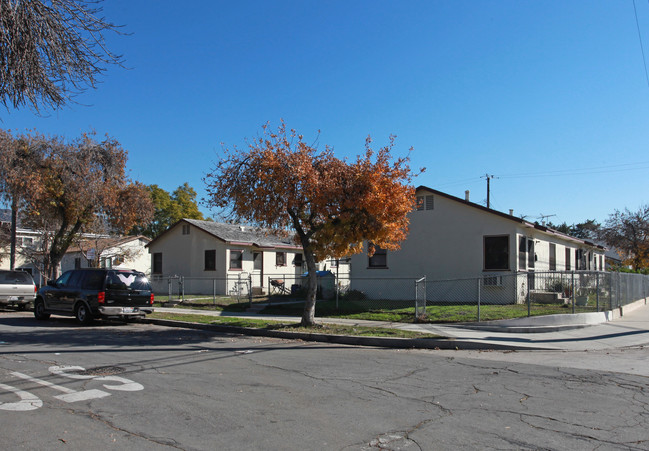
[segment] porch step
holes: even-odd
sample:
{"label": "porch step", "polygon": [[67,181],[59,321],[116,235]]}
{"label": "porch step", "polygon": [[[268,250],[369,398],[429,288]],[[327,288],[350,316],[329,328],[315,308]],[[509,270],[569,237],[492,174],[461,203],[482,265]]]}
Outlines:
{"label": "porch step", "polygon": [[538,291],[536,292],[532,292],[530,295],[532,301],[537,303],[544,304],[556,304],[554,303],[562,304],[566,304],[566,298],[562,297],[562,293],[552,292],[546,292]]}

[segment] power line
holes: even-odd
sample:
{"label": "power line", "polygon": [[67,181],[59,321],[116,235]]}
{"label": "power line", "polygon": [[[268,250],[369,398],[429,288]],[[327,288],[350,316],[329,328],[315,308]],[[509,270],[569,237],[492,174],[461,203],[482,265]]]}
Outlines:
{"label": "power line", "polygon": [[[542,177],[556,177],[568,175],[572,176],[622,172],[642,170],[649,169],[649,162],[638,162],[632,163],[575,169],[570,169],[550,171],[507,174],[500,174],[496,178],[508,179]],[[458,186],[473,182],[477,182],[485,176],[453,180],[435,184],[437,188]]]}
{"label": "power line", "polygon": [[638,34],[641,50],[644,68],[647,84],[649,87],[649,74],[647,70],[647,66],[646,61],[643,45],[642,38],[640,30],[638,18],[636,4],[635,0],[633,0],[633,3],[635,18]]}
{"label": "power line", "polygon": [[649,162],[644,162],[640,163],[630,163],[578,169],[570,169],[550,171],[512,174],[500,174],[500,178],[548,177],[568,175],[584,175],[621,172],[649,169]]}

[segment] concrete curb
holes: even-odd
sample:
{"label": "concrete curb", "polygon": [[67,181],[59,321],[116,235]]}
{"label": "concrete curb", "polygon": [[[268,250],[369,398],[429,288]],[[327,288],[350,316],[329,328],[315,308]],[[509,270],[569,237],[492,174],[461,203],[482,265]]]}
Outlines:
{"label": "concrete curb", "polygon": [[476,324],[474,325],[467,325],[457,326],[466,329],[483,331],[503,333],[529,334],[558,332],[562,331],[586,328],[593,324],[580,324],[536,326],[510,326],[484,325]]}
{"label": "concrete curb", "polygon": [[551,348],[526,346],[517,346],[505,344],[489,343],[451,338],[429,339],[417,339],[351,336],[309,333],[290,332],[233,326],[193,323],[171,320],[145,318],[138,321],[142,323],[154,324],[163,326],[202,330],[223,333],[266,337],[318,342],[360,346],[406,349],[487,350],[547,350]]}

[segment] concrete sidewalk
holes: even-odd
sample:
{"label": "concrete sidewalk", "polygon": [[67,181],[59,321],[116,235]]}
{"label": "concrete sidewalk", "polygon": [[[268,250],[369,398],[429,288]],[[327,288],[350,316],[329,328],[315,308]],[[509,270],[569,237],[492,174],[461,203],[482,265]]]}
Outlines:
{"label": "concrete sidewalk", "polygon": [[[451,325],[398,323],[334,318],[317,318],[317,322],[360,326],[392,328],[431,333],[446,337],[445,339],[429,341],[425,347],[434,347],[458,349],[507,349],[530,350],[563,350],[574,351],[612,349],[630,347],[649,346],[649,306],[642,301],[624,308],[622,317],[619,311],[594,314],[566,315],[554,315],[484,323],[455,324]],[[266,315],[251,313],[241,313],[233,314],[226,312],[179,308],[156,308],[156,312],[181,313],[263,319],[292,323],[298,323],[301,318],[295,317]],[[386,339],[370,342],[360,337],[348,337],[348,344],[390,346],[390,340],[395,340],[394,345],[400,344],[399,339]],[[298,338],[315,334],[301,334]],[[341,341],[332,339],[323,341]]]}

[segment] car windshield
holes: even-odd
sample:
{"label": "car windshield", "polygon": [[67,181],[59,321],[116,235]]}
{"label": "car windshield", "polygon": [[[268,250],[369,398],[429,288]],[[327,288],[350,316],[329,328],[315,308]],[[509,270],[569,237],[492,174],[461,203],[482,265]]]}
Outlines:
{"label": "car windshield", "polygon": [[107,289],[147,290],[151,289],[149,282],[145,275],[141,273],[130,271],[109,271],[107,274]]}
{"label": "car windshield", "polygon": [[28,273],[21,271],[8,271],[0,273],[0,284],[9,284],[28,285],[34,283],[31,277]]}

